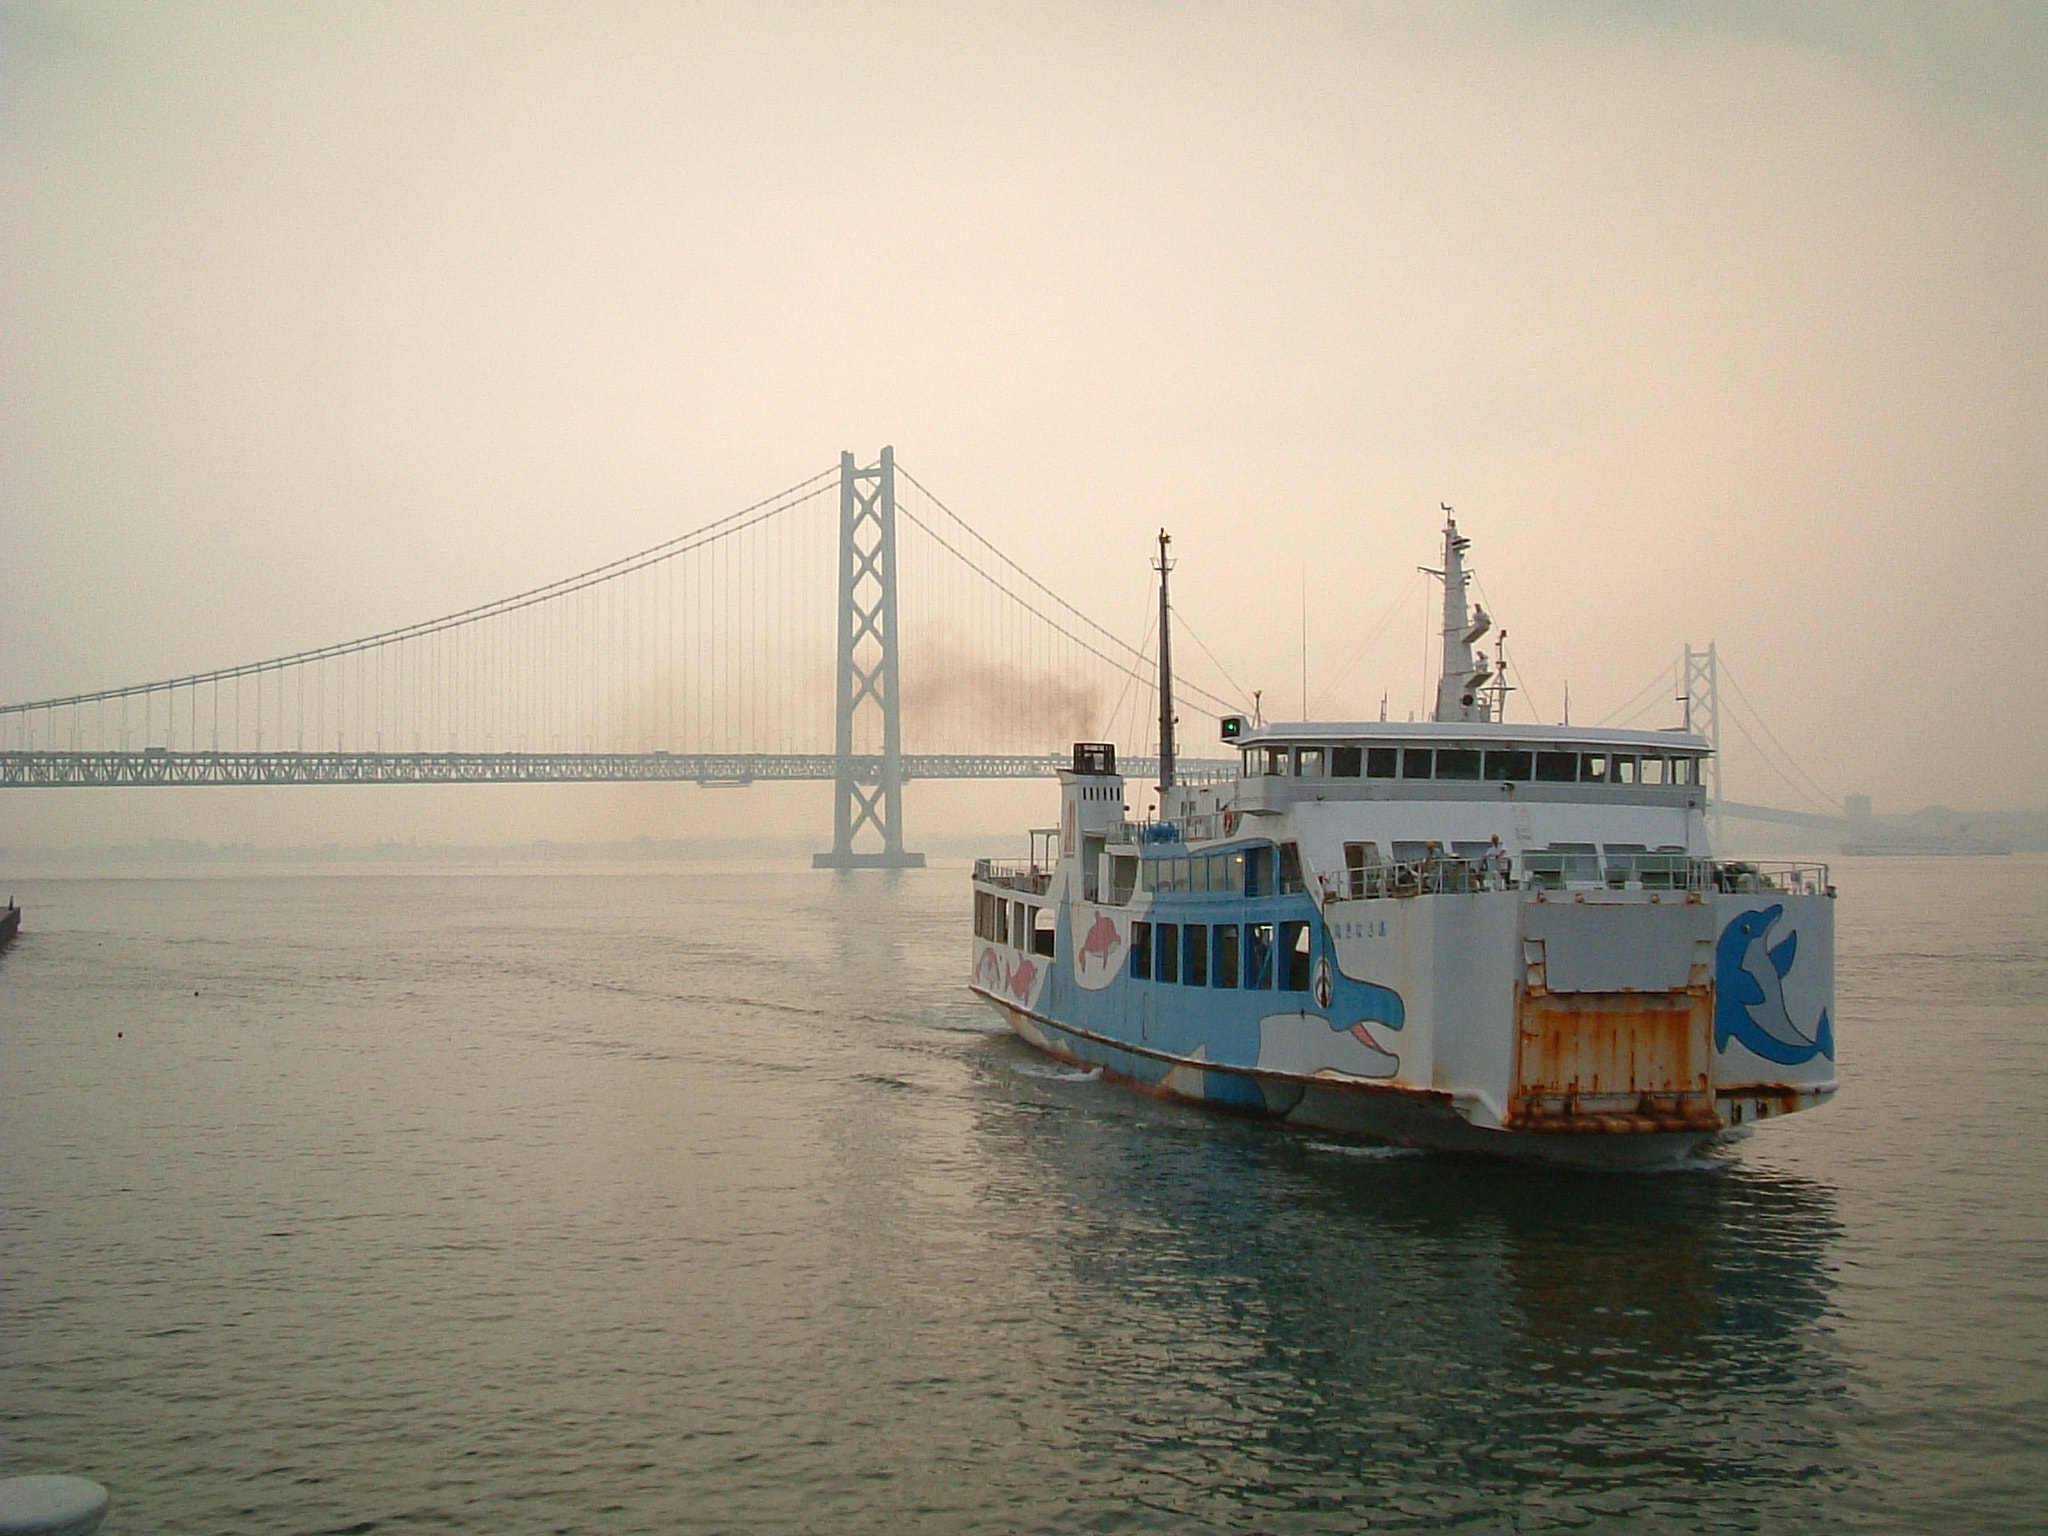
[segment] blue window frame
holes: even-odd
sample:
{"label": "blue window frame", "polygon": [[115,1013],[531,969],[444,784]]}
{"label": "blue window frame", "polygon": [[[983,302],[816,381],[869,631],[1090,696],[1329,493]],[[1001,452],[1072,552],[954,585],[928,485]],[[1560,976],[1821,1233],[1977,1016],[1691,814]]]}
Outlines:
{"label": "blue window frame", "polygon": [[1270,923],[1246,923],[1245,968],[1244,973],[1246,989],[1272,989],[1274,984],[1274,925]]}
{"label": "blue window frame", "polygon": [[1213,932],[1213,958],[1212,979],[1215,987],[1230,989],[1238,988],[1240,982],[1240,929],[1237,923],[1215,925]]}

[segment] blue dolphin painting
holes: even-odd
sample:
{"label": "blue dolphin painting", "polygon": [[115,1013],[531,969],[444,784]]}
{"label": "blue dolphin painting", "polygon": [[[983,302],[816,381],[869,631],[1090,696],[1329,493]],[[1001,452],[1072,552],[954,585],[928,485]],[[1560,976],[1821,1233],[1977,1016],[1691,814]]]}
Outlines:
{"label": "blue dolphin painting", "polygon": [[1742,912],[1725,926],[1716,948],[1715,1046],[1721,1051],[1732,1038],[1763,1059],[1782,1065],[1799,1065],[1819,1054],[1833,1061],[1834,1045],[1827,1009],[1822,1010],[1816,1027],[1810,1035],[1793,1022],[1785,1005],[1782,982],[1796,960],[1798,935],[1794,930],[1775,946],[1767,944],[1770,931],[1785,911],[1782,903],[1765,909]]}
{"label": "blue dolphin painting", "polygon": [[[1390,1076],[1399,1070],[1399,1056],[1386,1050],[1367,1028],[1367,1024],[1377,1024],[1396,1032],[1405,1028],[1405,1004],[1400,994],[1393,989],[1376,983],[1350,981],[1347,977],[1339,990],[1337,1002],[1342,1014],[1327,1020],[1332,1032],[1347,1033],[1365,1047],[1377,1065],[1374,1076]],[[1342,1022],[1342,1015],[1354,1016],[1349,1024]]]}

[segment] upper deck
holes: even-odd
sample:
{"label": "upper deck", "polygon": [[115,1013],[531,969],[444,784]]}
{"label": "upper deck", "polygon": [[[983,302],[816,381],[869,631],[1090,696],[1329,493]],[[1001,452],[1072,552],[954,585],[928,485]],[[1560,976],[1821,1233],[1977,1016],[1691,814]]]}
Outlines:
{"label": "upper deck", "polygon": [[1702,765],[1711,751],[1705,738],[1681,731],[1640,731],[1468,721],[1378,722],[1278,722],[1231,732],[1226,721],[1225,740],[1241,748],[1243,777],[1381,781],[1388,784],[1485,783],[1598,786],[1623,790],[1697,785],[1703,781]]}

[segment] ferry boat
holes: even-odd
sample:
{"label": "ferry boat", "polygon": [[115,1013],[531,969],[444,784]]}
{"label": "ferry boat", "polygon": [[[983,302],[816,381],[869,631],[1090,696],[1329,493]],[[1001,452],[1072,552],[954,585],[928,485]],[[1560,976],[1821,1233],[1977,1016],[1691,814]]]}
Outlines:
{"label": "ferry boat", "polygon": [[1032,833],[1030,859],[976,861],[971,986],[1029,1043],[1054,1057],[1153,1092],[1369,1140],[1583,1166],[1646,1167],[1682,1161],[1732,1130],[1826,1102],[1837,1089],[1832,1025],[1834,890],[1825,865],[1717,860],[1709,850],[1703,769],[1710,743],[1687,730],[1624,730],[1506,722],[1503,665],[1479,646],[1492,621],[1467,599],[1466,540],[1447,514],[1441,553],[1443,660],[1433,718],[1418,722],[1219,722],[1238,765],[1186,776],[1176,774],[1166,534],[1160,533],[1160,765],[1156,817],[1133,821],[1111,743],[1078,743],[1061,777],[1059,825]]}

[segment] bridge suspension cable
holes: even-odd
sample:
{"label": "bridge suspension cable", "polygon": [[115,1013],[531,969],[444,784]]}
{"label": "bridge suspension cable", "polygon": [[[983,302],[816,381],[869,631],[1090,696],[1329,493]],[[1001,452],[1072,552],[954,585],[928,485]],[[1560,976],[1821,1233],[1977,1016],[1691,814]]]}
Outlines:
{"label": "bridge suspension cable", "polygon": [[[299,777],[279,754],[431,753],[443,756],[671,753],[719,763],[736,754],[801,755],[833,752],[835,549],[831,514],[840,474],[828,468],[760,501],[633,553],[511,595],[346,641],[168,678],[0,706],[0,749],[19,752],[263,754],[265,782],[331,782],[330,767]],[[918,497],[902,509],[904,753],[1043,754],[1105,730],[1104,701],[1154,682],[1153,660],[1052,590],[906,473]],[[58,765],[23,770],[37,782],[259,782],[237,771],[132,772],[108,763],[80,776]],[[386,775],[355,765],[356,782],[420,782],[417,772]],[[881,750],[866,722],[850,746],[856,754]],[[1189,695],[1229,710],[1222,696],[1195,684]],[[1136,748],[1150,740],[1133,722]]]}
{"label": "bridge suspension cable", "polygon": [[1676,663],[1662,669],[1625,702],[1596,722],[1599,727],[1627,727],[1664,700],[1652,694],[1654,689],[1677,689]]}
{"label": "bridge suspension cable", "polygon": [[343,642],[202,673],[28,702],[0,705],[0,716],[32,713],[228,681],[265,672],[344,657],[479,622],[574,593],[693,551],[715,540],[743,530],[821,494],[837,471],[829,469],[769,498],[642,551],[529,590],[446,615]]}
{"label": "bridge suspension cable", "polygon": [[[1772,730],[1723,658],[1718,665],[1721,676],[1730,684],[1743,709],[1772,744],[1791,774],[1787,773],[1743,725],[1740,714],[1731,709],[1729,717],[1764,762],[1795,794],[1820,806],[1829,814],[1840,814],[1841,803],[1804,769]],[[1804,786],[1794,781],[1792,774],[1805,781]]]}
{"label": "bridge suspension cable", "polygon": [[[899,475],[976,544],[1060,610],[1091,632],[1092,636],[1081,635],[999,577],[913,511],[908,502],[898,502],[899,514],[997,591],[1091,655],[1127,676],[1146,678],[1153,675],[1147,655],[1066,601],[978,532],[906,470],[898,467]],[[1226,712],[1235,707],[1227,700],[1200,686],[1183,684],[1183,690]]]}

